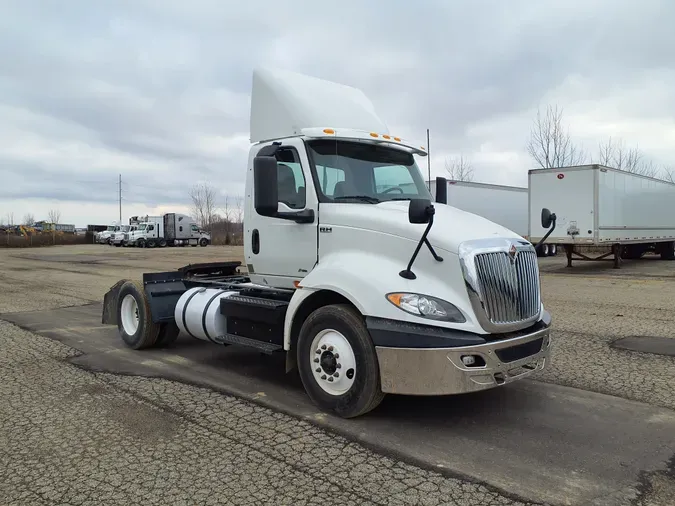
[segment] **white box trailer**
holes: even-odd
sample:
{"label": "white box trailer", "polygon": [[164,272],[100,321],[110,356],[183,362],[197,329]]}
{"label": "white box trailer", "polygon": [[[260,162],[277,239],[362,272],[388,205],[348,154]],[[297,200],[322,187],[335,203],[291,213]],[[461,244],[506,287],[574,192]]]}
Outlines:
{"label": "white box trailer", "polygon": [[[616,269],[620,266],[620,258],[639,258],[650,251],[660,254],[663,259],[675,259],[675,214],[671,211],[675,205],[675,184],[597,164],[547,169],[534,169],[529,171],[529,237],[534,243],[548,232],[541,225],[540,211],[543,205],[556,213],[556,225],[546,242],[564,246],[570,268],[574,254],[582,260],[601,260],[613,255]],[[584,246],[605,247],[609,250],[595,259],[581,253]]]}
{"label": "white box trailer", "polygon": [[[452,180],[447,180],[447,204],[467,212],[483,217],[504,227],[516,233],[529,241],[528,187],[521,187]],[[556,255],[558,246],[547,241],[536,250],[539,256]],[[432,196],[436,200],[436,181],[431,181],[430,185]]]}

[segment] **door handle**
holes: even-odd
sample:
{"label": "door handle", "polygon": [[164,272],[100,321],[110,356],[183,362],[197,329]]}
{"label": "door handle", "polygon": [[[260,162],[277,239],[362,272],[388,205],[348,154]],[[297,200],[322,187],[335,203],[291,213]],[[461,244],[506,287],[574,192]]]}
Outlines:
{"label": "door handle", "polygon": [[253,254],[258,254],[260,250],[260,240],[259,233],[258,229],[254,229],[252,232],[252,250]]}

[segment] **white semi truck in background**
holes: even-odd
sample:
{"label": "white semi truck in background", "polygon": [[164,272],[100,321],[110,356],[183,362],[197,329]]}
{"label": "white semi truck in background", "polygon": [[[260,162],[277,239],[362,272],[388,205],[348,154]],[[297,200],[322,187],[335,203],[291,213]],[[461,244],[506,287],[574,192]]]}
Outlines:
{"label": "white semi truck in background", "polygon": [[108,226],[106,230],[99,232],[95,234],[95,239],[97,243],[102,244],[112,244],[112,239],[115,234],[120,231],[122,226],[121,222],[114,222]]}
{"label": "white semi truck in background", "polygon": [[[168,345],[181,333],[221,345],[240,345],[267,353],[285,353],[287,371],[297,368],[308,397],[318,406],[348,419],[375,409],[386,393],[421,395],[459,394],[498,387],[543,369],[550,357],[550,316],[542,304],[535,247],[517,233],[486,219],[445,205],[444,184],[434,204],[413,155],[426,156],[424,148],[390,133],[365,95],[358,89],[285,71],[258,70],[253,73],[250,126],[251,143],[247,165],[244,220],[246,273],[237,272],[241,261],[189,265],[175,271],[144,273],[142,280],[120,280],[104,296],[102,323],[116,325],[121,339],[133,350]],[[555,229],[555,215],[542,208],[542,225]]]}
{"label": "white semi truck in background", "polygon": [[[581,260],[613,260],[615,268],[620,268],[622,259],[638,259],[648,252],[657,253],[664,260],[675,260],[675,215],[672,210],[675,202],[675,184],[597,164],[547,169],[534,169],[529,171],[529,236],[533,240],[543,237],[546,232],[537,219],[538,207],[543,204],[555,206],[558,228],[547,240],[552,244],[556,244],[564,247],[570,268],[574,257]],[[599,255],[592,258],[589,247]]]}
{"label": "white semi truck in background", "polygon": [[[520,187],[472,182],[447,180],[447,204],[464,211],[478,215],[499,224],[523,237],[529,240],[529,196],[527,187]],[[557,244],[544,242],[537,249],[538,255],[544,257],[557,255]],[[436,197],[436,181],[427,182],[431,189],[432,197]]]}
{"label": "white semi truck in background", "polygon": [[129,235],[129,245],[140,247],[149,247],[184,246],[188,245],[206,247],[211,241],[211,236],[199,228],[197,224],[190,216],[177,213],[167,213],[160,216],[146,216],[133,233]]}

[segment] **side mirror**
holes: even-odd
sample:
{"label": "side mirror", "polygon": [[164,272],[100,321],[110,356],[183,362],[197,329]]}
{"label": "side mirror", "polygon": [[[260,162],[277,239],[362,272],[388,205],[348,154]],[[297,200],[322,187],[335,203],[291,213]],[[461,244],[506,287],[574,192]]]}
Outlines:
{"label": "side mirror", "polygon": [[443,177],[436,177],[436,186],[435,195],[436,195],[435,199],[437,203],[447,204],[447,179]]}
{"label": "side mirror", "polygon": [[410,201],[408,214],[409,222],[413,224],[425,224],[429,222],[435,211],[430,200],[426,199],[411,199]]}
{"label": "side mirror", "polygon": [[264,216],[273,217],[277,215],[278,207],[278,192],[277,181],[278,177],[277,168],[277,162],[275,158],[270,156],[256,156],[253,161],[254,181],[254,206],[258,214]]}
{"label": "side mirror", "polygon": [[556,215],[546,208],[543,208],[541,212],[541,224],[544,229],[548,229],[556,220]]}

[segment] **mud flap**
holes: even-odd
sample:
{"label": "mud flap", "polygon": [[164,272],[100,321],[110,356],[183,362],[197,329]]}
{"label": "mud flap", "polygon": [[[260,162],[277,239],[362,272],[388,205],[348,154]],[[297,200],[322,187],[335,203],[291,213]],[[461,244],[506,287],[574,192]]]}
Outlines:
{"label": "mud flap", "polygon": [[102,315],[102,324],[117,325],[118,323],[117,311],[118,305],[119,292],[122,286],[127,280],[119,280],[115,285],[114,284],[104,296]]}

